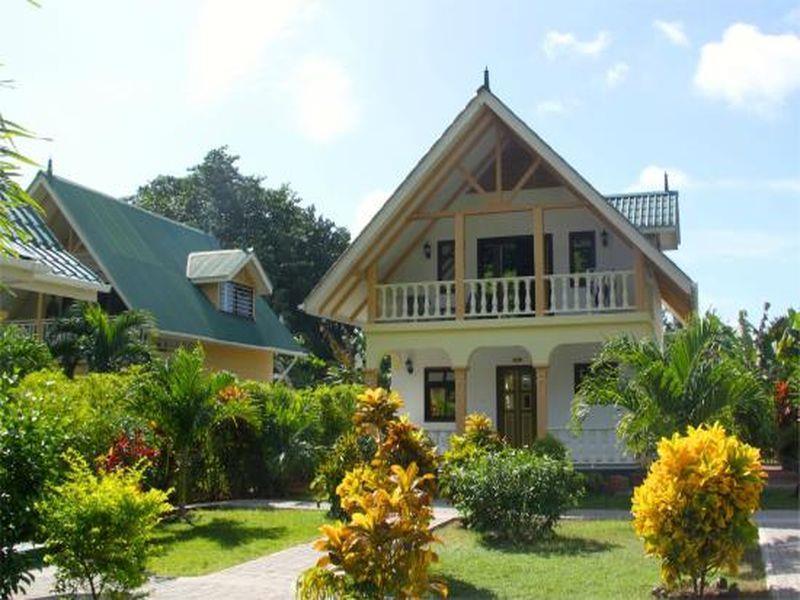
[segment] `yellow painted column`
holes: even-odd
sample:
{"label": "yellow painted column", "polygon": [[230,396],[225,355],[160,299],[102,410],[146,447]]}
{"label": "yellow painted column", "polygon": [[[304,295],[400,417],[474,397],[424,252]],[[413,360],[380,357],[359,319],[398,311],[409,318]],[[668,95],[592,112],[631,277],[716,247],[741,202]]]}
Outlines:
{"label": "yellow painted column", "polygon": [[463,433],[465,427],[465,423],[467,412],[467,367],[454,367],[455,387],[455,405],[456,429],[458,433]]}
{"label": "yellow painted column", "polygon": [[455,287],[456,319],[460,320],[464,318],[465,314],[465,291],[464,287],[465,269],[465,226],[463,213],[457,213],[454,217],[455,275]]}
{"label": "yellow painted column", "polygon": [[374,388],[378,387],[378,369],[364,369],[363,372],[365,385],[370,388]]}
{"label": "yellow painted column", "polygon": [[643,311],[647,309],[645,275],[645,259],[643,253],[638,248],[634,248],[634,266],[635,288],[635,303],[638,310]]}
{"label": "yellow painted column", "polygon": [[36,336],[40,339],[44,339],[44,325],[43,321],[44,313],[44,294],[40,292],[37,296],[36,323],[35,321]]}
{"label": "yellow painted column", "polygon": [[368,316],[368,322],[373,323],[377,316],[377,287],[376,289],[378,275],[377,270],[377,263],[373,263],[367,270],[366,275],[368,290],[367,308]]}
{"label": "yellow painted column", "polygon": [[548,427],[548,376],[549,366],[536,367],[536,397],[537,419],[537,438],[542,438],[547,435]]}
{"label": "yellow painted column", "polygon": [[534,279],[535,297],[535,313],[537,317],[544,316],[546,304],[545,297],[545,247],[544,220],[543,209],[540,205],[533,209],[534,233]]}

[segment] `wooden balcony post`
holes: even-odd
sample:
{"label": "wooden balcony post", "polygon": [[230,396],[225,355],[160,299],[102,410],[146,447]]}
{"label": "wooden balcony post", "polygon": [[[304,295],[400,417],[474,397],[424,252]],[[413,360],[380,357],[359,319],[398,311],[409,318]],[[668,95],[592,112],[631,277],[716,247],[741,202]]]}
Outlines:
{"label": "wooden balcony post", "polygon": [[374,388],[378,387],[378,370],[373,368],[374,369],[369,369],[365,368],[363,371],[364,381],[365,385],[369,388]]}
{"label": "wooden balcony post", "polygon": [[465,313],[465,291],[464,287],[465,269],[465,221],[463,212],[457,212],[454,216],[455,276],[455,297],[456,319],[460,320],[464,319]]}
{"label": "wooden balcony post", "polygon": [[377,308],[378,304],[377,299],[377,262],[370,265],[366,272],[366,276],[368,291],[367,310],[368,308],[368,322],[373,323],[377,317]]}
{"label": "wooden balcony post", "polygon": [[536,367],[536,392],[537,438],[542,438],[546,436],[548,432],[548,375],[549,367],[546,366]]}
{"label": "wooden balcony post", "polygon": [[464,433],[467,411],[467,367],[454,367],[455,387],[455,404],[456,429],[459,434]]}
{"label": "wooden balcony post", "polygon": [[643,254],[640,249],[634,247],[634,268],[635,290],[635,304],[638,310],[645,311],[647,306],[645,297],[646,293],[645,276],[645,260]]}
{"label": "wooden balcony post", "polygon": [[535,307],[535,313],[537,317],[545,315],[546,305],[545,292],[546,288],[545,283],[545,245],[544,222],[543,208],[538,206],[533,208],[534,247]]}
{"label": "wooden balcony post", "polygon": [[36,317],[35,325],[36,337],[42,340],[44,339],[44,325],[43,321],[44,313],[44,293],[39,292],[37,296],[37,300]]}

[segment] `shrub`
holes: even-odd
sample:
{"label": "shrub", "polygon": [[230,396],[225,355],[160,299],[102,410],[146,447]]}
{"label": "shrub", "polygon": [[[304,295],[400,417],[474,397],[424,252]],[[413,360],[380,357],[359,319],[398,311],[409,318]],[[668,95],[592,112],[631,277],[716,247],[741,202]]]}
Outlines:
{"label": "shrub", "polygon": [[544,456],[548,456],[557,460],[566,460],[568,453],[568,451],[565,445],[556,437],[548,433],[546,436],[537,439],[530,445],[530,449],[536,453]]}
{"label": "shrub", "polygon": [[746,545],[757,540],[757,528],[752,518],[759,505],[763,477],[759,451],[727,434],[719,424],[709,427],[689,428],[686,436],[676,434],[658,443],[658,459],[654,462],[644,483],[634,491],[632,510],[634,517],[633,525],[637,535],[643,539],[646,553],[661,558],[661,577],[668,588],[678,587],[688,579],[695,595],[703,595],[708,578],[717,571],[723,569],[735,575]]}
{"label": "shrub", "polygon": [[74,452],[66,456],[70,469],[66,482],[54,488],[39,505],[43,520],[42,525],[48,551],[45,560],[56,567],[56,581],[58,591],[75,593],[82,587],[88,587],[96,600],[107,590],[119,592],[131,590],[146,582],[145,569],[153,530],[162,515],[171,508],[166,501],[167,494],[155,489],[145,492],[140,489],[141,471],[136,468],[93,474],[84,460]]}
{"label": "shrub", "polygon": [[28,373],[53,367],[55,362],[46,344],[35,337],[28,334],[16,326],[0,326],[0,379],[13,383],[25,377]]}
{"label": "shrub", "polygon": [[[396,414],[403,404],[398,394],[378,388],[366,390],[361,396],[353,420],[359,433],[374,439],[376,451],[372,461],[355,467],[346,473],[336,490],[348,522],[322,527],[324,537],[316,542],[315,547],[327,553],[315,566],[304,573],[298,582],[298,593],[301,598],[310,600],[346,597],[415,598],[437,593],[446,596],[447,587],[428,578],[428,566],[438,558],[430,547],[435,540],[429,528],[432,515],[431,499],[436,487],[435,474],[437,458],[433,444],[418,428]],[[396,464],[406,460],[409,464]]]}
{"label": "shrub", "polygon": [[353,431],[341,435],[332,448],[321,461],[310,487],[311,491],[318,502],[326,501],[330,504],[329,515],[342,520],[347,514],[342,510],[339,496],[335,491],[344,478],[347,472],[360,465],[367,464],[373,456],[377,449],[374,439],[369,436],[360,435]]}
{"label": "shrub", "polygon": [[315,406],[318,411],[321,428],[319,443],[325,446],[332,446],[340,436],[352,429],[352,419],[356,408],[358,396],[365,391],[362,385],[349,384],[339,384],[335,385],[323,385],[313,388],[300,391],[303,401],[307,404]]}
{"label": "shrub", "polygon": [[444,453],[442,466],[440,470],[440,484],[443,495],[450,497],[451,493],[451,479],[457,476],[458,470],[479,454],[498,451],[505,447],[505,444],[494,429],[490,418],[483,414],[475,413],[467,416],[465,422],[465,429],[463,435],[452,435],[450,439],[450,448]]}
{"label": "shrub", "polygon": [[569,508],[575,506],[583,490],[582,477],[574,471],[570,461],[537,454],[527,449],[505,448],[497,452],[480,453],[450,473],[449,490],[452,501],[463,517],[466,525],[484,533],[511,540],[534,539],[550,533],[562,514]]}

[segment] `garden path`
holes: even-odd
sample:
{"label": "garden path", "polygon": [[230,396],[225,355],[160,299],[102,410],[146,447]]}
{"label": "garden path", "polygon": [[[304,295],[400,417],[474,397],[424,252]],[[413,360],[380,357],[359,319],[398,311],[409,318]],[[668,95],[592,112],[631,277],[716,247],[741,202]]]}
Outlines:
{"label": "garden path", "polygon": [[770,511],[759,519],[759,541],[766,569],[767,584],[773,598],[800,598],[800,514],[796,511]]}

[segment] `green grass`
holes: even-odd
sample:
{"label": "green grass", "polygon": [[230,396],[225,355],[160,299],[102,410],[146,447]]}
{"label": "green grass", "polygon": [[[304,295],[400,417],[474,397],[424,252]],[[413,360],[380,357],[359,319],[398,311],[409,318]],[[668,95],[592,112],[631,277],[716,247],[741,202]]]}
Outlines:
{"label": "green grass", "polygon": [[148,565],[149,570],[160,576],[189,576],[206,574],[302,543],[317,538],[319,526],[328,521],[323,511],[280,509],[221,509],[191,511],[191,522],[178,521],[161,524],[157,530],[155,542],[161,549]]}
{"label": "green grass", "polygon": [[[578,508],[585,509],[613,509],[630,510],[631,504],[631,496],[623,493],[614,495],[599,493],[590,493],[580,500]],[[779,509],[796,509],[800,508],[793,489],[779,488],[767,488],[763,491],[761,505],[762,510]]]}
{"label": "green grass", "polygon": [[[659,570],[656,560],[644,556],[641,542],[636,538],[628,521],[564,521],[557,529],[557,534],[553,539],[523,546],[485,542],[479,535],[456,524],[447,526],[437,532],[444,544],[438,548],[440,561],[434,568],[435,574],[446,579],[451,599],[518,598],[532,599],[541,598],[566,599],[579,598],[606,599],[651,598],[651,589],[659,583]],[[763,594],[765,588],[763,567],[757,547],[747,553],[737,581],[740,587],[748,596]]]}

